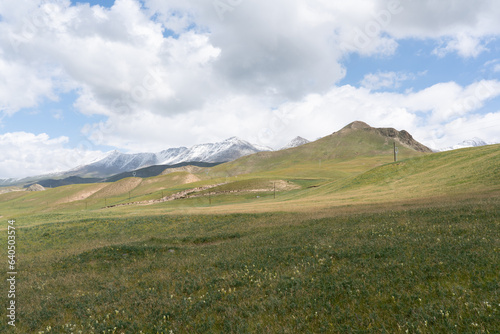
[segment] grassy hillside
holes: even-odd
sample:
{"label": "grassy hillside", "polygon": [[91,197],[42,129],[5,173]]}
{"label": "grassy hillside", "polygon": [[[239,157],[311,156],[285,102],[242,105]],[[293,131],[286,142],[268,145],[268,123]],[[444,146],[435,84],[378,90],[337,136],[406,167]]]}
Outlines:
{"label": "grassy hillside", "polygon": [[458,193],[493,190],[500,190],[500,145],[489,146],[443,152],[405,160],[380,166],[355,177],[348,179],[324,188],[326,192],[354,193],[358,192],[371,193],[381,196],[385,194],[391,194],[399,198],[418,197],[433,195],[450,195]]}
{"label": "grassy hillside", "polygon": [[393,145],[396,140],[399,150],[399,159],[405,159],[425,154],[402,144],[397,137],[393,138],[381,135],[377,128],[353,128],[349,125],[342,130],[313,142],[295,148],[274,152],[264,152],[241,158],[235,161],[217,166],[210,170],[215,175],[234,175],[251,173],[261,175],[299,177],[323,177],[338,178],[362,171],[381,164],[393,161]]}

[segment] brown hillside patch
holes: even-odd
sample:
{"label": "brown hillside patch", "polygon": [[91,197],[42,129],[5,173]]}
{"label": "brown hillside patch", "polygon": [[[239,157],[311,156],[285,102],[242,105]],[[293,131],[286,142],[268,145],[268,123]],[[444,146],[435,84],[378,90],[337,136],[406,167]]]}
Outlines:
{"label": "brown hillside patch", "polygon": [[189,173],[188,174],[178,175],[173,177],[173,181],[176,182],[178,182],[180,184],[187,184],[197,182],[201,180],[201,179],[193,174]]}
{"label": "brown hillside patch", "polygon": [[122,195],[134,189],[139,186],[142,182],[142,178],[127,178],[107,185],[107,186],[102,189],[94,194],[93,198],[102,198]]}
{"label": "brown hillside patch", "polygon": [[68,203],[66,202],[73,202],[87,199],[88,198],[93,195],[107,186],[109,185],[105,183],[101,184],[95,184],[87,188],[76,193],[68,198],[65,198],[58,201],[54,204]]}
{"label": "brown hillside patch", "polygon": [[292,182],[281,180],[270,180],[263,185],[259,184],[254,187],[233,191],[236,192],[250,192],[275,191],[273,190],[280,191],[289,191],[298,189],[302,188],[298,185]]}
{"label": "brown hillside patch", "polygon": [[187,166],[186,166],[175,168],[169,168],[164,170],[161,175],[165,175],[173,173],[179,172],[196,173],[200,172],[200,171],[204,168],[195,166],[189,165]]}
{"label": "brown hillside patch", "polygon": [[281,191],[287,191],[299,189],[301,188],[300,186],[292,182],[282,180],[278,180],[276,181],[272,181],[275,182],[276,190]]}
{"label": "brown hillside patch", "polygon": [[0,188],[0,194],[4,194],[12,192],[24,191],[26,190],[18,187],[7,187],[5,188]]}
{"label": "brown hillside patch", "polygon": [[143,193],[143,194],[157,191],[180,185],[196,182],[200,181],[201,179],[194,175],[186,172],[178,172],[176,173],[170,173],[166,175],[144,179],[140,186],[140,189],[138,189],[138,193]]}

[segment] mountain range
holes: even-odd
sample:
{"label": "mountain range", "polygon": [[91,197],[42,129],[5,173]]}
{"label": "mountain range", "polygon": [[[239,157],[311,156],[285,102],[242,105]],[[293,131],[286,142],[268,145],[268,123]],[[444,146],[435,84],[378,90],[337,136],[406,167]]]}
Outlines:
{"label": "mountain range", "polygon": [[156,165],[172,165],[189,162],[195,162],[218,163],[232,161],[241,157],[263,151],[272,151],[271,148],[255,145],[249,143],[236,137],[232,137],[221,142],[196,145],[189,148],[184,147],[172,148],[156,153],[148,153],[126,154],[114,150],[101,160],[94,162],[90,164],[78,167],[66,173],[69,174],[90,177],[105,177],[116,174]]}
{"label": "mountain range", "polygon": [[[189,148],[185,147],[171,148],[155,153],[140,153],[132,154],[122,153],[116,150],[108,153],[104,158],[92,162],[72,169],[68,171],[24,178],[22,179],[14,179],[0,180],[0,186],[8,186],[18,184],[32,184],[41,180],[45,180],[44,185],[53,187],[67,184],[97,182],[96,180],[104,180],[108,177],[154,166],[159,166],[164,169],[170,166],[185,165],[189,164],[198,165],[201,163],[216,164],[235,160],[241,157],[252,154],[265,151],[274,151],[271,148],[250,143],[236,137],[231,137],[221,142],[196,145]],[[285,148],[295,147],[307,142],[309,142],[301,137],[297,137],[288,144]],[[149,176],[150,171],[146,172]]]}

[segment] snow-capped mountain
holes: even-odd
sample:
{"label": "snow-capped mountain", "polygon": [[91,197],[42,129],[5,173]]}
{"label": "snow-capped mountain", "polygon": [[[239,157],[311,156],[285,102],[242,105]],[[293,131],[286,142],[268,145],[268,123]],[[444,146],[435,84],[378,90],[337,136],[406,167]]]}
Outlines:
{"label": "snow-capped mountain", "polygon": [[309,143],[310,141],[299,136],[293,139],[293,140],[279,150],[282,150],[296,147]]}
{"label": "snow-capped mountain", "polygon": [[171,165],[184,162],[223,162],[235,160],[243,156],[263,151],[271,151],[272,149],[251,144],[236,137],[233,137],[218,143],[212,143],[196,145],[190,148],[182,147],[176,148],[172,148],[156,153],[147,153],[127,154],[116,151],[112,151],[104,158],[98,161],[72,170],[67,174],[84,176],[103,177],[127,171],[130,171],[149,166],[156,165]]}
{"label": "snow-capped mountain", "polygon": [[490,143],[486,142],[479,138],[475,137],[475,138],[467,140],[464,141],[458,144],[439,150],[440,151],[447,151],[464,148],[477,147],[495,144],[496,143]]}
{"label": "snow-capped mountain", "polygon": [[173,155],[168,150],[160,153],[158,157],[161,157],[161,164],[172,164],[191,161],[216,162],[220,162],[231,161],[247,155],[263,151],[270,151],[271,149],[251,144],[236,137],[232,137],[222,142],[197,145]]}
{"label": "snow-capped mountain", "polygon": [[120,166],[122,168],[127,170],[131,170],[139,168],[143,166],[151,165],[156,163],[157,159],[156,154],[152,153],[125,154],[119,152],[120,151],[113,151],[103,159],[95,162],[91,165],[106,167]]}

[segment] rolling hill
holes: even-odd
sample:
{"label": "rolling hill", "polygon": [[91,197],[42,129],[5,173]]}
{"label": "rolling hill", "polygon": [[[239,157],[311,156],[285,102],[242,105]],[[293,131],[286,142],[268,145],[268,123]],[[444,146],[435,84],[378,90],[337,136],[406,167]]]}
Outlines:
{"label": "rolling hill", "polygon": [[271,152],[262,152],[241,158],[232,162],[220,165],[212,169],[212,174],[220,176],[233,176],[242,174],[255,173],[266,175],[281,175],[293,177],[315,177],[319,176],[336,178],[350,175],[384,163],[393,162],[393,145],[395,141],[398,146],[400,159],[414,157],[433,152],[430,149],[413,139],[407,131],[400,131],[390,128],[373,128],[365,123],[357,121],[346,126],[339,131],[310,143],[286,150]]}

